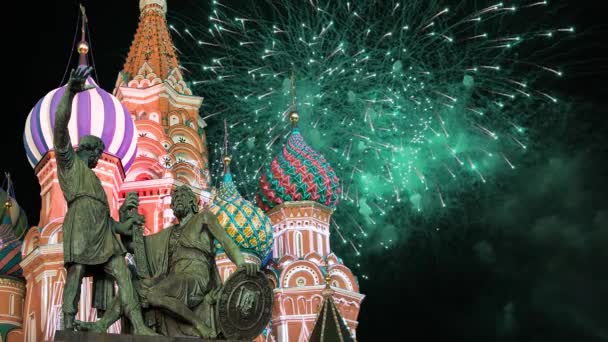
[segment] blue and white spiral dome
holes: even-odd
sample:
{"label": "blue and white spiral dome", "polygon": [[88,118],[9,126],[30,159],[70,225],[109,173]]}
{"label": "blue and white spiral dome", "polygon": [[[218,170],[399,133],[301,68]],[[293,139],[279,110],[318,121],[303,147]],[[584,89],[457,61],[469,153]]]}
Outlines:
{"label": "blue and white spiral dome", "polygon": [[[101,138],[105,145],[105,152],[120,158],[125,172],[130,167],[136,156],[137,133],[133,120],[125,106],[115,97],[101,88],[89,77],[85,84],[96,87],[80,93],[75,96],[72,106],[72,115],[68,127],[71,141],[74,146],[78,145],[81,137],[88,135],[93,135]],[[50,92],[39,101],[28,115],[23,138],[28,160],[34,168],[47,152],[53,148],[53,130],[56,111],[61,98],[65,91],[65,85]]]}

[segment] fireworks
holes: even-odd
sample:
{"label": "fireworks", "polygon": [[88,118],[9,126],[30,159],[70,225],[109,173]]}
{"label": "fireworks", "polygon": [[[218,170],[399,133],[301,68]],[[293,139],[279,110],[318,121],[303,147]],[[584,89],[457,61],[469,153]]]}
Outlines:
{"label": "fireworks", "polygon": [[406,202],[422,213],[449,207],[473,183],[485,184],[499,170],[516,170],[518,157],[528,149],[527,121],[539,104],[559,102],[541,80],[561,77],[563,71],[548,62],[557,42],[573,32],[574,28],[546,26],[552,13],[546,1],[503,2],[418,0],[400,1],[289,0],[283,1],[252,1],[247,5],[233,3],[213,1],[198,13],[182,14],[170,20],[183,65],[190,72],[194,91],[204,96],[211,156],[215,158],[212,175],[218,181],[221,170],[221,120],[226,118],[230,124],[236,177],[244,195],[252,200],[257,189],[261,168],[268,164],[289,133],[289,112],[292,103],[290,75],[295,72],[295,105],[300,115],[300,126],[307,142],[329,160],[342,181],[343,224],[355,227],[349,235],[364,238],[367,230],[381,223],[385,215],[395,203]]}

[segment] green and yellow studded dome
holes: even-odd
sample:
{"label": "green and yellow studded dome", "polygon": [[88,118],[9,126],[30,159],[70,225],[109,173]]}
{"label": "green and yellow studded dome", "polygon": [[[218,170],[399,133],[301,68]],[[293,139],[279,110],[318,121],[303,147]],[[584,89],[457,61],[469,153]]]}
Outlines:
{"label": "green and yellow studded dome", "polygon": [[[247,252],[256,255],[263,263],[271,253],[273,241],[273,230],[270,220],[261,209],[245,199],[240,195],[232,179],[232,175],[227,167],[223,181],[217,195],[208,209],[218,216],[220,224],[243,252]],[[221,247],[216,241],[216,247],[221,251]]]}

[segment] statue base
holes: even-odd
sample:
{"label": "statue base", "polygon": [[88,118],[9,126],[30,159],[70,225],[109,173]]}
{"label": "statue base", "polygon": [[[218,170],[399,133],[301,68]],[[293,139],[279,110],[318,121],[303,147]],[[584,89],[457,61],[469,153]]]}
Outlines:
{"label": "statue base", "polygon": [[57,330],[54,337],[54,342],[221,342],[247,342],[242,340],[215,340],[203,339],[195,337],[177,337],[155,336],[130,335],[86,332],[62,330]]}

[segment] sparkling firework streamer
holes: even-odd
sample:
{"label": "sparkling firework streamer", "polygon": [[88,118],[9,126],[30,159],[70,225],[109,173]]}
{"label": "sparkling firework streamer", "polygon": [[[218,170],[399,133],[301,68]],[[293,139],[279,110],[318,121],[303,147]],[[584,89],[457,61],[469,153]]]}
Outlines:
{"label": "sparkling firework streamer", "polygon": [[212,175],[217,180],[221,171],[221,119],[241,123],[230,132],[234,137],[234,166],[239,169],[242,192],[251,200],[258,188],[260,166],[269,163],[289,134],[289,111],[291,104],[291,71],[296,73],[296,107],[300,115],[300,127],[308,143],[328,159],[343,182],[342,211],[358,212],[365,231],[379,225],[394,205],[409,201],[412,208],[422,213],[448,209],[474,183],[484,184],[501,170],[514,170],[518,158],[530,144],[525,122],[539,106],[554,105],[558,100],[541,80],[561,77],[563,72],[558,65],[551,65],[549,57],[557,48],[556,42],[575,31],[571,28],[553,27],[547,23],[554,14],[546,2],[524,1],[499,2],[422,0],[392,1],[301,0],[236,2],[215,0],[189,13],[183,13],[171,18],[184,67],[190,72],[194,91],[204,96],[211,156],[215,158]]}

